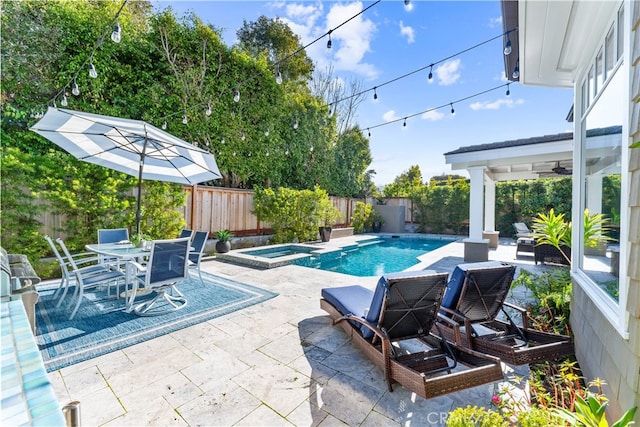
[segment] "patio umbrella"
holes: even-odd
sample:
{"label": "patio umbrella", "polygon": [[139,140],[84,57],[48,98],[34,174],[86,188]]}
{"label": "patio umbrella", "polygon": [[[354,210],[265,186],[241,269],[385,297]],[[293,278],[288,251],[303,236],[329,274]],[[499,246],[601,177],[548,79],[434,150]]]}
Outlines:
{"label": "patio umbrella", "polygon": [[138,176],[138,191],[136,221],[136,232],[140,233],[141,211],[141,187],[143,179],[172,182],[190,185],[221,178],[215,159],[210,153],[186,142],[143,121],[127,119],[49,107],[45,115],[30,129],[53,142],[80,160],[99,165],[134,176]]}

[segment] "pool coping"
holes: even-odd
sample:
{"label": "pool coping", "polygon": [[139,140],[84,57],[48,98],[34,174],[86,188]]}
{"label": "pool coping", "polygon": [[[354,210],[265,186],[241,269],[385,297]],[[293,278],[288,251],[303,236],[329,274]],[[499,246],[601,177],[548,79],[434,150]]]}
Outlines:
{"label": "pool coping", "polygon": [[[233,263],[257,268],[270,269],[292,264],[303,265],[305,259],[311,259],[312,257],[329,256],[333,253],[339,254],[343,252],[376,243],[382,238],[392,237],[449,240],[453,242],[459,240],[460,236],[450,236],[416,233],[378,233],[374,234],[361,234],[354,238],[343,238],[333,239],[326,244],[319,241],[300,243],[287,243],[232,250],[226,253],[215,254],[217,259]],[[292,247],[303,248],[304,252],[271,258],[261,256],[254,252],[267,248],[273,251],[280,249],[285,250]],[[412,270],[423,262],[420,262],[411,268]]]}

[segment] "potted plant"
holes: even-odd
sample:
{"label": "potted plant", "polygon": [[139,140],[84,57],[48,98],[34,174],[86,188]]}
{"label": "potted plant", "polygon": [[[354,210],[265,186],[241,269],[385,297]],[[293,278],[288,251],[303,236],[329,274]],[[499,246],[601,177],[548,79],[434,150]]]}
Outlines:
{"label": "potted plant", "polygon": [[150,249],[152,240],[151,236],[141,233],[137,233],[139,234],[134,234],[130,236],[130,240],[132,244],[136,247],[139,247],[145,249]]}
{"label": "potted plant", "polygon": [[341,211],[335,207],[330,199],[326,198],[327,199],[321,199],[318,203],[318,208],[317,212],[319,223],[319,233],[322,242],[328,242],[330,239],[332,227],[342,215]]}
{"label": "potted plant", "polygon": [[225,229],[219,231],[215,233],[215,237],[217,240],[215,248],[217,253],[224,253],[228,252],[231,248],[231,243],[230,241],[233,236],[229,230]]}
{"label": "potted plant", "polygon": [[369,220],[370,220],[371,224],[372,231],[375,233],[379,233],[384,222],[384,220],[378,211],[374,209],[372,209]]}

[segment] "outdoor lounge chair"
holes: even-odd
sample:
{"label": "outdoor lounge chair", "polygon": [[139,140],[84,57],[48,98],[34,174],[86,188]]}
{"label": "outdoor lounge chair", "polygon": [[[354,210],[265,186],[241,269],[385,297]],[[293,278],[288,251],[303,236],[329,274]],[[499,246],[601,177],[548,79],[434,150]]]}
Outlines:
{"label": "outdoor lounge chair", "polygon": [[[529,328],[530,320],[525,309],[504,302],[515,274],[515,266],[495,261],[458,265],[452,274],[442,301],[439,326],[449,342],[481,352],[499,357],[503,362],[515,365],[523,365],[545,360],[552,360],[574,353],[573,343],[569,336],[548,333]],[[522,327],[517,325],[505,307],[518,311],[522,320]],[[497,319],[500,312],[504,313],[506,320]]]}
{"label": "outdoor lounge chair", "polygon": [[[424,270],[389,274],[381,277],[374,292],[361,286],[326,288],[322,290],[321,308],[329,313],[334,325],[339,324],[360,350],[377,366],[383,370],[390,392],[393,382],[397,382],[409,390],[426,399],[503,379],[499,358],[478,353],[472,350],[448,344],[444,338],[430,333],[435,321],[448,274]],[[402,348],[405,340],[416,339],[422,349],[412,352]]]}
{"label": "outdoor lounge chair", "polygon": [[517,222],[519,223],[513,223],[513,226],[516,232],[516,237],[520,238],[521,237],[526,237],[531,238],[533,235],[532,229],[531,231],[526,224],[522,222]]}

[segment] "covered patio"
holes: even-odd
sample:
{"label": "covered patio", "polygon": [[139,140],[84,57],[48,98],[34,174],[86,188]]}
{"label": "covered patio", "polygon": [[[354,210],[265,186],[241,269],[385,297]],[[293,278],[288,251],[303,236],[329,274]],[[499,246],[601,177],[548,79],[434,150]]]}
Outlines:
{"label": "covered patio", "polygon": [[[571,177],[573,173],[573,159],[574,141],[572,132],[563,133],[463,147],[445,154],[446,163],[451,165],[453,171],[466,170],[470,177],[469,237],[465,240],[464,259],[469,262],[487,261],[489,248],[495,245],[495,240],[498,236],[495,225],[495,186],[498,181],[524,180],[560,177]],[[590,161],[587,176],[588,203],[586,207],[591,214],[602,212],[602,178],[616,168],[616,151],[620,148],[621,126],[604,127],[587,131],[588,150]]]}

